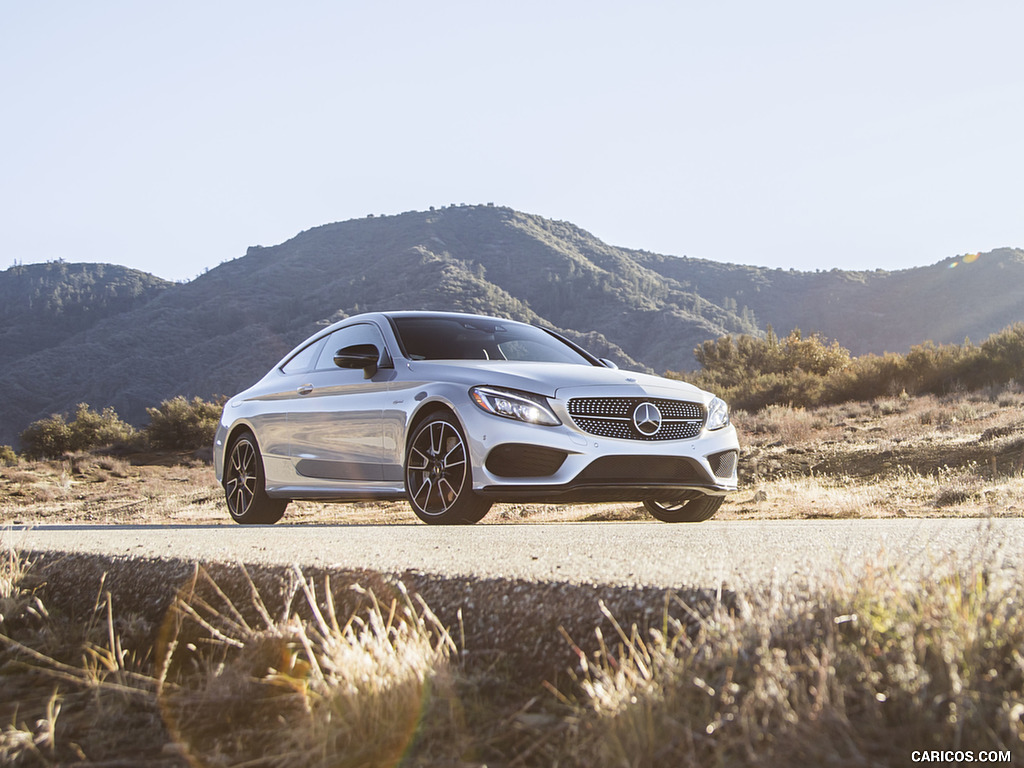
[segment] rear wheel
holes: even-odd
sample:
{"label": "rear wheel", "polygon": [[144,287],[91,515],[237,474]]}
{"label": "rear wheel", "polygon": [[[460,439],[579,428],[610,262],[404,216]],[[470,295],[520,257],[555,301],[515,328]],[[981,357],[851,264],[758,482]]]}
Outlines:
{"label": "rear wheel", "polygon": [[643,501],[644,506],[652,516],[661,521],[670,523],[687,522],[700,522],[711,518],[717,511],[724,501],[724,497],[706,495],[695,499],[673,503],[664,503],[653,501]]}
{"label": "rear wheel", "polygon": [[407,496],[415,514],[428,524],[469,524],[477,522],[485,516],[491,506],[490,502],[475,494],[472,489],[472,474],[468,448],[459,426],[451,415],[438,412],[417,427],[409,443],[406,460],[405,477]]}
{"label": "rear wheel", "polygon": [[272,524],[281,519],[289,501],[267,497],[265,489],[265,474],[261,455],[254,435],[249,430],[239,434],[232,443],[225,464],[223,482],[228,509],[233,519],[240,524]]}

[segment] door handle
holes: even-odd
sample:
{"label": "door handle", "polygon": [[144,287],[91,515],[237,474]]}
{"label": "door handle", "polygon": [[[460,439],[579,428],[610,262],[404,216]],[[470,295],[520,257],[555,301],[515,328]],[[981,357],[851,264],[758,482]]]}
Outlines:
{"label": "door handle", "polygon": [[311,393],[314,388],[312,384],[305,384],[297,388],[297,393],[300,395],[307,395]]}

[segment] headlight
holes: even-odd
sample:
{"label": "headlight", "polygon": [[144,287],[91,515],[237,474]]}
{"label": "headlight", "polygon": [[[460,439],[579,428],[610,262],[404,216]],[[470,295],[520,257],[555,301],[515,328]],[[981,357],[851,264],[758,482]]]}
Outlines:
{"label": "headlight", "polygon": [[708,406],[708,416],[706,426],[707,430],[715,430],[723,428],[729,424],[729,416],[728,405],[720,398],[714,397]]}
{"label": "headlight", "polygon": [[470,389],[470,395],[475,404],[485,411],[493,415],[538,425],[555,426],[561,423],[551,410],[544,397],[521,392],[489,387],[480,386]]}

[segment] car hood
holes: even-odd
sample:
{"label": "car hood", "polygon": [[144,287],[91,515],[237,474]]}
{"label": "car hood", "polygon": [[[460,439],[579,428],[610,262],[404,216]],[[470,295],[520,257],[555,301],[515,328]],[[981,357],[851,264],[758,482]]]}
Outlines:
{"label": "car hood", "polygon": [[709,394],[685,382],[636,372],[576,364],[480,360],[482,361],[418,361],[410,363],[409,367],[415,378],[461,383],[468,386],[485,385],[513,388],[560,399],[572,395],[584,395],[588,393],[577,391],[585,388],[598,388],[605,391],[599,393],[595,390],[593,395],[612,396],[642,396],[680,398],[705,401],[711,398]]}

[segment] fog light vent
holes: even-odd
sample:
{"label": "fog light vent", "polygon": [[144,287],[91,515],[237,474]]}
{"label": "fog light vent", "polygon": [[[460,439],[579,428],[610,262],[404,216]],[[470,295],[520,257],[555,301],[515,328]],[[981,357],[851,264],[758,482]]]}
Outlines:
{"label": "fog light vent", "polygon": [[737,461],[738,456],[737,451],[732,450],[714,454],[708,456],[708,461],[715,476],[719,478],[730,478],[736,473]]}
{"label": "fog light vent", "polygon": [[544,447],[525,444],[504,444],[496,447],[489,453],[485,465],[488,471],[499,477],[549,477],[559,470],[568,454],[564,451]]}

